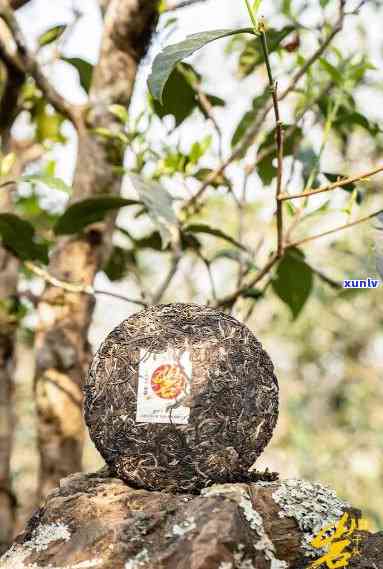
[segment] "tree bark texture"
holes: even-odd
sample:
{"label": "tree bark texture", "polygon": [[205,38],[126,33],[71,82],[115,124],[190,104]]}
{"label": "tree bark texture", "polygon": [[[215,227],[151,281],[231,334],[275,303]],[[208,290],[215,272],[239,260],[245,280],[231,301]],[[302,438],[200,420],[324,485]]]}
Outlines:
{"label": "tree bark texture", "polygon": [[[171,494],[132,489],[120,480],[108,478],[107,469],[91,475],[74,475],[65,479],[33,516],[24,531],[0,561],[0,569],[146,569],[304,569],[323,555],[309,544],[319,528],[326,527],[330,520],[337,521],[344,512],[357,517],[360,513],[338,498],[335,493],[319,484],[300,480],[216,485],[204,490],[201,495]],[[366,531],[358,531],[358,553],[354,552],[347,565],[351,569],[383,569],[383,532],[373,534]]]}
{"label": "tree bark texture", "polygon": [[[63,476],[81,469],[81,461],[84,433],[82,413],[82,384],[90,359],[90,350],[87,337],[95,300],[88,295],[70,293],[48,285],[38,307],[40,322],[36,340],[37,370],[35,382],[39,445],[41,463],[39,496],[44,496],[55,487]],[[104,18],[104,31],[99,61],[94,70],[89,103],[84,113],[84,125],[78,129],[78,156],[73,185],[74,191],[72,202],[92,196],[120,193],[122,179],[115,172],[115,167],[123,164],[123,153],[120,147],[95,134],[93,129],[102,127],[112,131],[119,130],[121,126],[108,108],[113,104],[129,106],[139,63],[145,54],[157,19],[157,0],[110,0]],[[91,284],[109,249],[113,228],[113,218],[106,222],[93,225],[80,236],[60,239],[50,259],[49,272],[61,280]]]}
{"label": "tree bark texture", "polygon": [[[12,538],[13,527],[15,519],[15,510],[16,502],[12,490],[10,475],[10,463],[13,433],[13,410],[12,403],[13,381],[13,372],[16,326],[9,311],[9,305],[15,298],[17,288],[18,272],[18,261],[2,247],[0,247],[0,296],[1,300],[0,309],[0,553]],[[0,205],[2,200],[0,195]]]}
{"label": "tree bark texture", "polygon": [[[13,309],[18,301],[18,283],[19,261],[10,251],[0,246],[0,551],[9,543],[13,536],[13,529],[15,520],[16,500],[12,490],[10,471],[10,464],[13,444],[14,413],[13,394],[14,389],[13,380],[15,365],[17,322]],[[26,165],[38,159],[43,151],[40,145],[12,141],[8,139],[8,128],[1,120],[2,115],[0,111],[0,131],[2,135],[2,141],[3,153],[14,152],[16,156],[16,160],[9,175],[11,179],[21,176]],[[10,192],[5,189],[0,193],[0,212],[12,212],[13,206]],[[13,109],[17,109],[17,97],[13,101]]]}
{"label": "tree bark texture", "polygon": [[[7,250],[0,246],[0,552],[8,545],[13,536],[13,529],[15,520],[16,500],[12,491],[10,471],[14,421],[13,410],[13,377],[16,333],[17,323],[12,312],[12,307],[16,301],[18,278],[18,260]],[[10,129],[18,112],[18,98],[25,79],[24,74],[9,63],[0,50],[2,85],[2,90],[0,102],[0,129],[2,154],[6,155],[11,149]],[[12,210],[12,203],[11,194],[6,188],[0,192],[0,212],[8,212]],[[23,160],[18,160],[14,166],[12,174],[18,176],[23,168]]]}

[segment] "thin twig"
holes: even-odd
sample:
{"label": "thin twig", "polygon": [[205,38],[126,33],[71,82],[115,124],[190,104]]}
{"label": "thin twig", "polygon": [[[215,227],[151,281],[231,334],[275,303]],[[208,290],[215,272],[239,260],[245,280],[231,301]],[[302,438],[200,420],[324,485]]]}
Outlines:
{"label": "thin twig", "polygon": [[222,130],[216,119],[214,115],[214,111],[213,107],[208,98],[199,85],[195,87],[197,94],[198,98],[202,108],[212,123],[216,131],[218,138],[218,143],[219,145],[218,154],[221,161],[223,158],[223,149],[222,151],[223,143],[223,135]]}
{"label": "thin twig", "polygon": [[173,256],[170,268],[168,273],[164,281],[161,285],[158,290],[154,295],[152,300],[152,304],[158,304],[161,300],[166,291],[171,283],[177,271],[181,258],[181,254],[178,252],[173,255]]}
{"label": "thin twig", "polygon": [[276,126],[277,162],[278,160],[277,175],[276,197],[277,209],[277,254],[280,259],[283,255],[284,246],[283,241],[283,205],[280,199],[282,193],[283,179],[283,142],[283,127],[280,115],[277,90],[277,83],[274,81],[269,56],[266,33],[263,28],[261,31],[261,41],[271,90]]}
{"label": "thin twig", "polygon": [[255,278],[245,285],[237,289],[236,291],[217,301],[217,306],[232,306],[244,292],[253,287],[265,277],[272,269],[279,259],[278,255],[275,251],[271,256],[268,261],[264,266],[257,274]]}
{"label": "thin twig", "polygon": [[311,242],[318,239],[338,232],[352,227],[365,222],[377,216],[383,212],[383,210],[381,209],[369,215],[343,225],[328,231],[322,233],[289,243],[287,246],[288,248],[297,247]]}
{"label": "thin twig", "polygon": [[[241,195],[239,199],[236,204],[237,208],[238,216],[238,227],[237,242],[242,243],[244,235],[244,227],[245,209],[247,198],[247,187],[249,176],[245,170],[244,176]],[[244,261],[243,256],[241,250],[239,253],[239,263],[238,270],[237,287],[241,286],[244,275]]]}
{"label": "thin twig", "polygon": [[[245,315],[241,320],[242,321],[246,324],[248,322],[252,315],[255,309],[257,303],[256,302],[252,302],[249,307]],[[272,281],[272,277],[269,277],[269,278],[260,291],[261,295],[263,296],[266,292]]]}
{"label": "thin twig", "polygon": [[[321,271],[310,265],[309,265],[312,272],[317,275],[320,279],[332,288],[336,289],[338,290],[343,288],[343,287],[342,283],[335,280],[330,277],[329,277]],[[307,265],[307,260],[306,263]]]}
{"label": "thin twig", "polygon": [[[44,74],[34,54],[32,54],[27,46],[23,33],[7,0],[0,0],[0,16],[8,26],[17,47],[17,57],[14,57],[14,64],[22,67],[23,71],[31,75],[47,99],[58,112],[62,114],[67,118],[79,129],[82,125],[82,114],[80,108],[71,104],[57,91]],[[9,58],[9,50],[7,54]]]}
{"label": "thin twig", "polygon": [[53,286],[61,289],[67,292],[80,294],[81,293],[93,296],[97,294],[111,296],[109,297],[120,299],[141,306],[147,306],[147,303],[137,299],[133,299],[120,294],[98,289],[94,289],[92,286],[81,283],[74,283],[63,281],[51,275],[48,271],[29,261],[25,261],[25,265],[29,270],[42,279]]}
{"label": "thin twig", "polygon": [[148,306],[148,303],[145,302],[138,299],[133,299],[124,295],[100,289],[94,289],[93,292],[94,295],[104,295],[113,298],[128,302],[134,304],[144,307]]}
{"label": "thin twig", "polygon": [[282,193],[279,197],[279,200],[282,201],[294,199],[305,198],[314,195],[331,191],[338,188],[341,188],[350,184],[367,179],[372,176],[383,171],[383,166],[380,166],[372,170],[362,174],[352,176],[348,178],[341,179],[335,182],[317,189],[305,191],[301,193],[293,194]]}
{"label": "thin twig", "polygon": [[357,6],[352,10],[344,13],[347,15],[358,15],[361,8],[370,0],[361,0]]}
{"label": "thin twig", "polygon": [[201,252],[197,250],[196,254],[200,260],[201,260],[205,267],[207,271],[210,286],[211,292],[211,296],[215,304],[217,301],[217,294],[215,285],[214,278],[211,267],[211,262],[207,259],[204,256]]}

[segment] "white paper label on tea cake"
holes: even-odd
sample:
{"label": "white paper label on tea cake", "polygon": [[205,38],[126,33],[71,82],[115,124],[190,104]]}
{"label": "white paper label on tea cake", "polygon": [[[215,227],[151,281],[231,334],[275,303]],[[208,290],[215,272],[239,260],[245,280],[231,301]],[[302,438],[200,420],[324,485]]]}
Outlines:
{"label": "white paper label on tea cake", "polygon": [[192,364],[189,352],[172,350],[166,352],[154,353],[141,348],[138,378],[137,405],[136,421],[147,423],[163,423],[188,424],[190,407],[181,403],[190,396],[190,390],[192,375]]}

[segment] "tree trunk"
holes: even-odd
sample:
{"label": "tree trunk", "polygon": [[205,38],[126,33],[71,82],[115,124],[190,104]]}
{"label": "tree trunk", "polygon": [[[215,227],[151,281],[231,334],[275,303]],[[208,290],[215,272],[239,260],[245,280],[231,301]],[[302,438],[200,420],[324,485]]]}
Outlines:
{"label": "tree trunk", "polygon": [[[17,321],[13,313],[13,309],[17,301],[19,261],[12,253],[0,246],[0,550],[12,540],[16,508],[16,499],[12,491],[10,475],[10,463],[12,451],[14,419],[13,390],[13,376],[15,365]],[[9,175],[11,179],[20,177],[26,165],[38,159],[41,155],[42,149],[39,145],[27,143],[18,143],[8,139],[6,127],[3,130],[0,119],[0,129],[2,136],[3,153],[12,152],[16,155],[16,160]],[[13,207],[10,193],[4,189],[0,194],[0,212],[12,211]],[[17,109],[16,98],[12,102],[15,110]]]}
{"label": "tree trunk", "polygon": [[[36,340],[37,358],[37,371],[35,384],[40,456],[41,460],[39,494],[44,497],[66,474],[80,470],[84,435],[82,412],[82,383],[90,360],[90,350],[87,337],[95,300],[87,295],[70,293],[48,285],[38,307],[40,322]],[[157,17],[157,0],[111,0],[106,10],[104,32],[99,61],[94,71],[89,103],[84,115],[84,127],[79,129],[78,157],[74,180],[74,201],[97,195],[119,194],[122,180],[115,172],[115,167],[123,164],[123,153],[119,148],[95,135],[93,129],[100,127],[113,131],[118,130],[120,126],[115,116],[109,111],[110,104],[129,105],[139,62],[145,54]],[[49,272],[61,280],[91,284],[109,249],[113,228],[113,218],[106,222],[92,226],[81,236],[61,239],[50,259]]]}
{"label": "tree trunk", "polygon": [[[34,567],[62,569],[298,569],[313,567],[348,567],[352,569],[383,569],[383,532],[374,534],[353,525],[360,519],[360,512],[336,497],[335,493],[319,484],[300,480],[216,485],[204,490],[200,495],[178,495],[132,489],[120,480],[110,478],[105,470],[92,475],[74,475],[62,481],[60,486],[30,520],[24,532],[0,561],[0,569],[30,569]],[[349,543],[342,553],[346,555],[344,564],[326,563],[311,564],[325,553],[310,542],[321,530],[334,523],[337,527],[346,513]],[[328,534],[336,542],[335,530]]]}
{"label": "tree trunk", "polygon": [[[13,529],[15,520],[16,500],[12,490],[10,471],[10,464],[12,448],[14,420],[13,413],[13,378],[16,332],[17,323],[12,312],[12,307],[16,301],[19,262],[10,252],[0,246],[0,552],[9,544],[13,536]],[[13,150],[10,135],[10,131],[14,120],[19,112],[18,101],[20,90],[26,77],[8,61],[0,50],[0,59],[2,63],[2,90],[0,104],[0,124],[1,148],[3,156]],[[12,201],[10,192],[4,188],[0,192],[0,212],[7,212],[12,210]],[[21,160],[17,160],[10,175],[19,175],[25,163]]]}
{"label": "tree trunk", "polygon": [[[9,304],[15,299],[18,276],[18,261],[4,249],[0,247],[0,296],[1,300],[0,309],[0,553],[9,544],[12,538],[13,527],[15,519],[15,510],[16,502],[12,491],[10,475],[10,465],[13,431],[13,404],[12,400],[13,382],[13,364],[16,327],[9,310]],[[0,195],[0,207],[2,201]]]}

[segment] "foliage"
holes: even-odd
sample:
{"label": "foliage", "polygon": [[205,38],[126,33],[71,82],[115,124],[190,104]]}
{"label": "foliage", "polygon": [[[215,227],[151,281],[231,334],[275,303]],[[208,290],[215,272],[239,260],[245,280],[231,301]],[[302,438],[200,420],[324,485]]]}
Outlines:
{"label": "foliage", "polygon": [[164,91],[167,82],[176,65],[186,58],[213,41],[237,34],[246,33],[252,33],[251,28],[245,28],[234,30],[217,30],[193,34],[184,41],[180,43],[169,46],[157,56],[153,64],[152,73],[148,81],[148,85],[152,96],[162,104]]}

